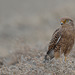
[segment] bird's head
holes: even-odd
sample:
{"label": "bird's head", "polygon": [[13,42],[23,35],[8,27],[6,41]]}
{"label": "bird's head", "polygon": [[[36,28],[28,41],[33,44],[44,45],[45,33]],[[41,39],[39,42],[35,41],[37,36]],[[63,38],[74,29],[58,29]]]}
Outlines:
{"label": "bird's head", "polygon": [[73,20],[69,18],[61,18],[61,22],[60,20],[61,25],[65,25],[65,24],[69,25],[73,25]]}

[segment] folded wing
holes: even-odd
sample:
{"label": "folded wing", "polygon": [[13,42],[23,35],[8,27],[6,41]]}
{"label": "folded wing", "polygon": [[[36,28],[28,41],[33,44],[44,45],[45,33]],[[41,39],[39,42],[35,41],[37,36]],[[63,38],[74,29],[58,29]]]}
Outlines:
{"label": "folded wing", "polygon": [[49,60],[50,58],[50,61],[53,57],[54,59],[54,50],[57,45],[59,42],[61,38],[61,33],[60,29],[58,29],[53,33],[52,37],[51,41],[50,41],[47,53],[45,57],[46,60]]}

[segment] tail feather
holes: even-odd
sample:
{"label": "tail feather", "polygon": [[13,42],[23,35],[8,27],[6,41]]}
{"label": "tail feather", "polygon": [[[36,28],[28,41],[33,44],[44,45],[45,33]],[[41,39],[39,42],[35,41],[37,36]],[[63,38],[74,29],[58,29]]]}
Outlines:
{"label": "tail feather", "polygon": [[54,50],[52,49],[53,50],[48,50],[47,54],[45,56],[45,60],[52,60],[54,57]]}

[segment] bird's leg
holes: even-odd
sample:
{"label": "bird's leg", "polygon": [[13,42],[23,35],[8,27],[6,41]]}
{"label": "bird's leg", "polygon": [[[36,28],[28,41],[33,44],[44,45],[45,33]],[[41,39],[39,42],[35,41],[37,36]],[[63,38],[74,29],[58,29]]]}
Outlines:
{"label": "bird's leg", "polygon": [[65,63],[67,59],[65,55]]}
{"label": "bird's leg", "polygon": [[67,61],[67,57],[64,55],[63,59],[63,63],[65,63]]}
{"label": "bird's leg", "polygon": [[[66,64],[68,63],[69,64],[71,65],[72,63],[69,61],[69,58],[66,55],[64,60]],[[68,61],[67,61],[68,60]],[[67,63],[66,62],[67,62]]]}

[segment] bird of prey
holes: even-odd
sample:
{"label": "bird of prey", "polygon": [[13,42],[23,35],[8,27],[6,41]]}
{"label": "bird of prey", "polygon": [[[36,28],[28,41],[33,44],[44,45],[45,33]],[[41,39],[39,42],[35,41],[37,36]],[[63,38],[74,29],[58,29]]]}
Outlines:
{"label": "bird of prey", "polygon": [[59,28],[53,33],[51,41],[50,41],[47,53],[45,56],[45,60],[52,60],[55,56],[56,59],[60,57],[61,54],[64,54],[65,58],[65,62],[66,61],[66,57],[70,52],[71,51],[74,44],[74,24],[72,19],[68,18],[61,18],[61,22],[60,20],[61,25],[60,28]]}

